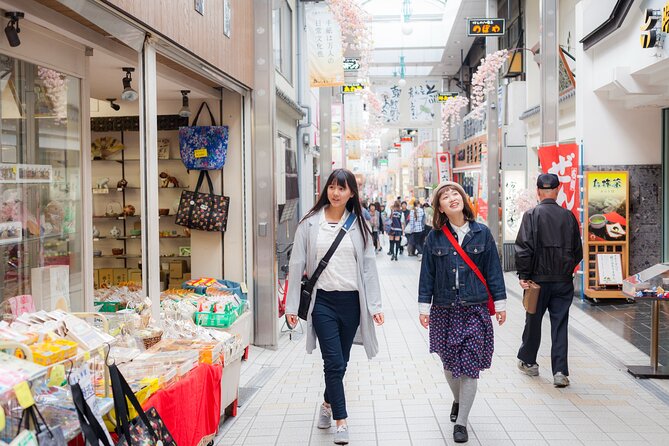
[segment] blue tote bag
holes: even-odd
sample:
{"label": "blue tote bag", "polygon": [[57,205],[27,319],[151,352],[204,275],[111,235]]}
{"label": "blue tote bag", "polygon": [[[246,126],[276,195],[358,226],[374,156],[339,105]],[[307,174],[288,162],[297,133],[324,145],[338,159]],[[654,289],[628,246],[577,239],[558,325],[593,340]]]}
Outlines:
{"label": "blue tote bag", "polygon": [[[203,102],[199,108],[192,125],[188,127],[180,127],[179,132],[180,155],[183,162],[188,170],[218,170],[223,168],[226,160],[228,141],[228,135],[229,131],[227,126],[217,126],[213,115],[207,103]],[[210,114],[212,126],[199,126],[197,125],[200,114],[205,106]]]}

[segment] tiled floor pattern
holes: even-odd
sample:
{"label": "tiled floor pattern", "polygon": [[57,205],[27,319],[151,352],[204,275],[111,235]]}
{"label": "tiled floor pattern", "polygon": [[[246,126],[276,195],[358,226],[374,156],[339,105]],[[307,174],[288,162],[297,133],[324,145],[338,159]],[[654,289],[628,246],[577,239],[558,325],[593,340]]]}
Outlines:
{"label": "tiled floor pattern", "polygon": [[[570,338],[570,364],[572,385],[564,389],[553,388],[550,367],[548,320],[544,322],[544,344],[540,352],[541,377],[531,378],[518,373],[515,359],[524,319],[518,284],[513,274],[506,275],[509,292],[507,325],[496,327],[496,348],[492,369],[482,374],[477,397],[469,421],[470,445],[589,445],[669,445],[669,385],[659,381],[637,381],[626,372],[623,363],[646,364],[649,357],[609,330],[577,307],[573,305]],[[452,425],[448,418],[452,398],[437,357],[427,353],[427,332],[418,323],[416,297],[419,261],[402,255],[399,262],[390,262],[385,254],[379,254],[377,263],[381,277],[386,324],[377,330],[382,353],[370,362],[361,347],[354,346],[345,381],[348,402],[351,445],[452,445]],[[304,338],[290,340],[283,334],[278,350],[252,348],[249,361],[243,365],[241,385],[256,381],[261,375],[270,377],[259,391],[241,408],[237,417],[225,420],[216,445],[331,445],[334,428],[324,431],[316,428],[316,417],[323,390],[322,364],[318,350],[312,356],[305,353]]]}

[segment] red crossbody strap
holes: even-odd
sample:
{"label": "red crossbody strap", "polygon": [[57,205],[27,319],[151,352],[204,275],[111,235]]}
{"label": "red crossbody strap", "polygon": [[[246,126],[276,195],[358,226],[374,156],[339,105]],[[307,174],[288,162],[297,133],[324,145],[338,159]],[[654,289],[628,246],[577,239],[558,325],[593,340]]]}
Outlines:
{"label": "red crossbody strap", "polygon": [[466,253],[455,239],[453,235],[447,227],[447,225],[442,226],[442,230],[450,242],[466,263],[484,285],[488,294],[489,299],[492,299],[492,296],[489,290],[487,283],[482,274],[476,265]]}

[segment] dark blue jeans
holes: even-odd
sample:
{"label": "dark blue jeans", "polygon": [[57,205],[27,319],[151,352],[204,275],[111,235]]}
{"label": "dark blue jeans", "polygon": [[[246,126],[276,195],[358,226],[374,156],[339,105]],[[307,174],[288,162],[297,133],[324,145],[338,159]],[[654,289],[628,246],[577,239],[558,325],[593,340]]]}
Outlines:
{"label": "dark blue jeans", "polygon": [[325,387],[324,398],[325,402],[331,405],[334,420],[347,419],[346,403],[344,391],[343,380],[349,358],[353,340],[360,322],[360,310],[359,295],[357,291],[329,291],[318,290],[312,314],[312,321],[319,343],[324,363]]}
{"label": "dark blue jeans", "polygon": [[541,288],[535,315],[526,313],[525,327],[522,337],[522,343],[517,356],[520,360],[529,365],[536,364],[536,359],[541,340],[541,329],[543,317],[547,309],[550,317],[552,346],[551,353],[552,370],[553,374],[562,372],[565,376],[569,376],[568,361],[568,328],[569,310],[573,300],[574,292],[573,282],[540,282]]}

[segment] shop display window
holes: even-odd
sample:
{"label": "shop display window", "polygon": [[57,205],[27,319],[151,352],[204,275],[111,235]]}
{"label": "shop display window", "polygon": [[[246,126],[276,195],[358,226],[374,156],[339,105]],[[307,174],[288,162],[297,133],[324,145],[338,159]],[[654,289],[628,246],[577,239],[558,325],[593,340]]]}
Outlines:
{"label": "shop display window", "polygon": [[80,80],[53,69],[29,63],[0,54],[0,136],[1,140],[0,165],[0,299],[3,314],[6,318],[31,309],[61,309],[83,310],[81,226],[81,133]]}

